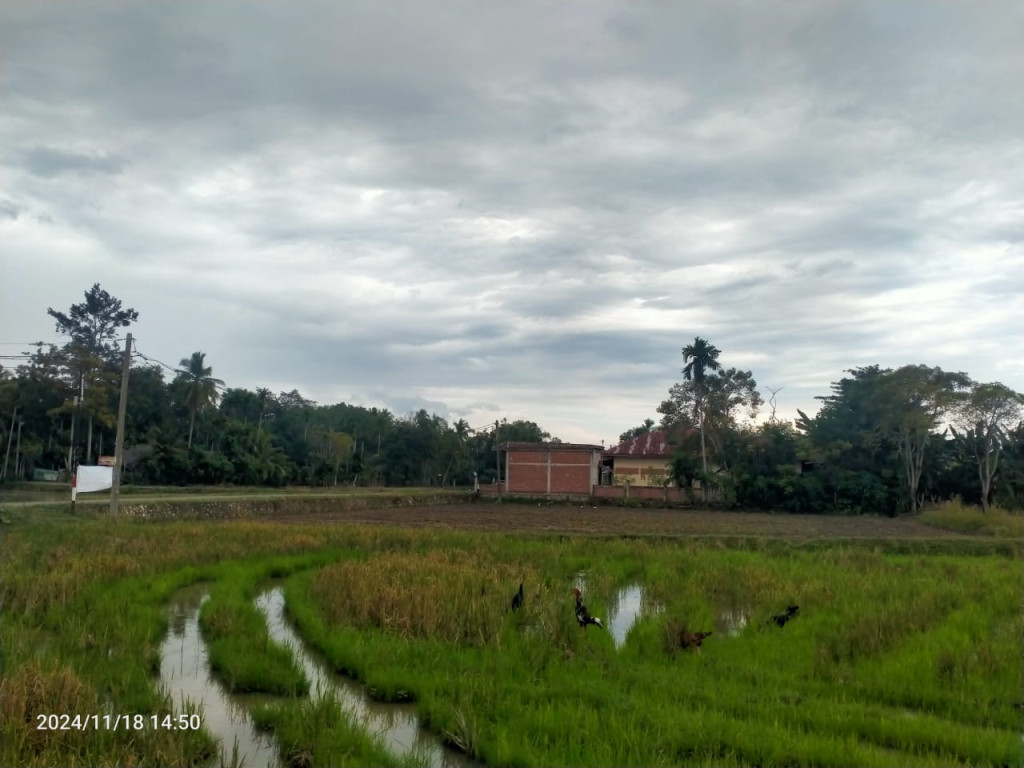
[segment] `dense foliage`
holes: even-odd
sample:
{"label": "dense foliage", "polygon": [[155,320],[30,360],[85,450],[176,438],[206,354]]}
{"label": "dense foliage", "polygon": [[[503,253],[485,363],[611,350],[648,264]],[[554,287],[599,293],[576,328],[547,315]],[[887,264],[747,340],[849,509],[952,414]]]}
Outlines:
{"label": "dense foliage", "polygon": [[[672,387],[658,410],[676,448],[672,474],[679,486],[700,488],[709,501],[799,512],[894,513],[915,509],[924,501],[954,498],[1013,509],[1024,507],[1024,396],[999,383],[974,383],[967,375],[914,364],[893,370],[872,366],[853,369],[823,397],[820,412],[788,423],[772,416],[761,425],[753,422],[764,402],[752,373],[719,363],[719,349],[699,337],[684,349],[684,380]],[[131,368],[125,439],[126,483],[171,485],[231,483],[249,485],[471,485],[475,472],[482,483],[493,481],[496,471],[494,424],[472,429],[464,419],[453,423],[425,410],[399,417],[385,409],[347,404],[320,405],[298,393],[225,387],[202,351],[195,351],[172,369],[137,355]],[[74,461],[95,463],[100,454],[113,454],[123,342],[115,335],[139,317],[96,284],[67,314],[49,309],[58,331],[70,340],[62,347],[41,345],[12,373],[0,368],[0,448],[5,453],[1,473],[8,478],[31,477],[35,468],[68,470]],[[518,420],[501,424],[498,441],[558,441],[532,421]],[[624,440],[656,427],[649,419],[621,435]]]}
{"label": "dense foliage", "polygon": [[[832,384],[832,394],[818,398],[823,406],[813,418],[799,410],[800,418],[791,424],[774,417],[758,425],[753,421],[763,403],[751,372],[720,367],[699,382],[694,376],[674,385],[658,410],[675,446],[672,474],[681,487],[705,486],[719,502],[804,513],[894,513],[917,510],[923,502],[959,498],[987,509],[992,503],[1011,509],[1024,508],[1024,396],[1003,385],[975,383],[964,373],[951,373],[921,365],[910,365],[894,370],[871,366],[848,370],[849,376]],[[703,471],[701,424],[706,434],[708,469]]]}

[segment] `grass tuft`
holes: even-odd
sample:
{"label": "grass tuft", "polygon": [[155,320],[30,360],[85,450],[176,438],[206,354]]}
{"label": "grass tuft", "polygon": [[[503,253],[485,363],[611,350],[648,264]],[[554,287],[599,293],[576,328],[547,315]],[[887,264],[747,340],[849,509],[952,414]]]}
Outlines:
{"label": "grass tuft", "polygon": [[937,527],[960,532],[1020,540],[1024,535],[1024,514],[1012,512],[998,507],[991,507],[986,513],[982,508],[964,504],[961,499],[957,498],[943,503],[926,506],[918,518],[923,522]]}

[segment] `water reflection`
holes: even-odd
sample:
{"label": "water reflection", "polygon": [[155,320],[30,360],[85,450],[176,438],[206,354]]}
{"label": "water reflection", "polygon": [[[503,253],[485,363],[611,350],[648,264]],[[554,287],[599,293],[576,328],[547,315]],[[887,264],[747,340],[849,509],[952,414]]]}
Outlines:
{"label": "water reflection", "polygon": [[619,590],[609,606],[607,626],[617,649],[625,644],[626,638],[630,630],[641,617],[654,615],[662,611],[661,607],[647,599],[645,589],[640,584],[633,584]]}
{"label": "water reflection", "polygon": [[[254,729],[249,712],[257,704],[279,701],[276,697],[263,694],[228,694],[211,673],[206,646],[200,633],[198,617],[201,606],[208,598],[206,586],[198,585],[179,592],[169,607],[169,630],[161,648],[161,683],[172,698],[178,712],[199,711],[204,727],[222,742],[219,763],[230,764],[233,757],[246,768],[282,768],[274,737]],[[421,727],[413,704],[385,704],[370,700],[359,683],[334,673],[322,658],[307,648],[285,620],[283,591],[278,587],[260,595],[255,604],[267,618],[269,634],[273,640],[290,649],[310,683],[312,696],[334,695],[352,719],[372,734],[380,736],[386,747],[399,754],[420,756],[431,768],[470,768],[477,765],[465,755],[442,745],[435,735]]]}
{"label": "water reflection", "polygon": [[434,768],[468,768],[476,764],[463,754],[442,745],[436,736],[420,726],[415,704],[376,703],[366,695],[363,685],[331,670],[325,659],[307,647],[283,617],[285,603],[282,588],[275,588],[260,595],[256,602],[258,608],[266,615],[270,635],[273,640],[290,649],[310,682],[312,696],[322,696],[331,692],[348,712],[350,717],[372,734],[380,736],[391,751],[401,755],[418,755]]}
{"label": "water reflection", "polygon": [[237,697],[227,693],[211,675],[206,647],[200,635],[198,616],[200,608],[208,596],[204,587],[195,587],[180,592],[170,605],[170,630],[161,647],[161,664],[160,675],[163,686],[170,695],[179,713],[187,711],[187,705],[195,706],[200,713],[203,726],[221,741],[221,763],[230,763],[236,744],[238,757],[247,768],[279,768],[278,751],[273,737],[255,730],[248,713],[248,706],[253,700],[253,696]]}

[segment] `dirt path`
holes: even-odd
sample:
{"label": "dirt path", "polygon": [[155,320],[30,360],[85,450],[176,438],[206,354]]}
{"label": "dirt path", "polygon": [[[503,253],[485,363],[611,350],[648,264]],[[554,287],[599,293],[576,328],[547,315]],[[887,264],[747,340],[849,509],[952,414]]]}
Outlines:
{"label": "dirt path", "polygon": [[792,539],[844,538],[905,539],[965,538],[965,536],[904,518],[854,517],[630,508],[562,506],[540,506],[486,503],[444,506],[417,506],[343,511],[314,514],[289,514],[260,518],[294,523],[337,522],[418,527],[434,527],[481,531],[682,536],[758,536]]}

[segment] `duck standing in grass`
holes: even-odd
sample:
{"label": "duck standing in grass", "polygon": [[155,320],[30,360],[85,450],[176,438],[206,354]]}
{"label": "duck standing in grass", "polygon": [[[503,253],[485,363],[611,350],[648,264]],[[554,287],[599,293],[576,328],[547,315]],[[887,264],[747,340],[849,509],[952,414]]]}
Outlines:
{"label": "duck standing in grass", "polygon": [[575,612],[576,618],[580,626],[585,629],[588,624],[593,624],[603,629],[603,624],[600,618],[591,616],[585,605],[583,604],[581,592],[578,588],[574,588],[573,592],[575,596]]}
{"label": "duck standing in grass", "polygon": [[789,620],[795,617],[800,607],[796,605],[789,605],[785,613],[773,615],[770,619],[770,623],[773,622],[779,627],[784,627]]}
{"label": "duck standing in grass", "polygon": [[514,595],[512,599],[511,606],[512,611],[516,611],[522,606],[524,596],[523,585],[522,581],[519,586],[518,592]]}
{"label": "duck standing in grass", "polygon": [[686,649],[694,648],[699,650],[704,639],[711,635],[713,631],[690,633],[685,626],[680,629],[679,638],[681,648]]}

